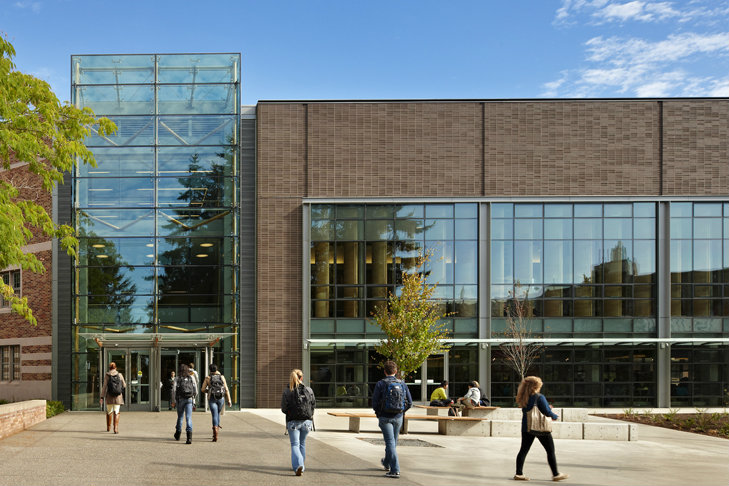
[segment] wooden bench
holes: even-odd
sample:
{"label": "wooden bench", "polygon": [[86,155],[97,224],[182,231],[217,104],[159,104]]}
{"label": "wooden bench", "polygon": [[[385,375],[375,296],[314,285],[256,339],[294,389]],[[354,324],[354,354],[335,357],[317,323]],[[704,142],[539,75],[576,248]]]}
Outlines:
{"label": "wooden bench", "polygon": [[[463,408],[462,413],[464,417],[489,418],[488,415],[499,408],[495,406],[477,406],[479,407],[467,408]],[[447,411],[452,407],[446,406],[415,405],[413,407],[425,409],[428,416],[438,416],[441,409]]]}
{"label": "wooden bench", "polygon": [[[474,425],[488,419],[475,417],[461,417],[428,415],[409,415],[405,414],[403,418],[403,426],[401,432],[403,434],[408,434],[408,421],[415,420],[437,421],[438,425],[438,433],[442,435],[466,435],[468,434],[455,432],[455,428],[452,424],[457,423]],[[349,423],[348,430],[356,433],[360,433],[361,418],[376,418],[375,413],[363,413],[331,412],[331,411],[327,414],[336,417],[344,417],[349,418]],[[470,434],[473,435],[483,435],[480,429],[478,434]],[[458,430],[465,430],[463,426]]]}

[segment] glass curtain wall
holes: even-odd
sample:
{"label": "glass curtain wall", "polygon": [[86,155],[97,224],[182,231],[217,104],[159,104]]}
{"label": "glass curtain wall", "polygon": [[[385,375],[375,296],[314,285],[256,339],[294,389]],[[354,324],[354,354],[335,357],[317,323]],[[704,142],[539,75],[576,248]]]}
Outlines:
{"label": "glass curtain wall", "polygon": [[[310,337],[316,339],[335,339],[379,338],[383,335],[370,318],[377,306],[385,304],[390,292],[396,292],[404,273],[415,271],[418,253],[430,251],[432,255],[426,269],[429,283],[438,285],[434,297],[444,312],[453,313],[446,320],[453,337],[478,338],[478,205],[474,203],[454,204],[316,204],[311,206],[310,255]],[[363,344],[314,344],[311,349],[311,377],[317,401],[328,406],[366,406],[374,385],[383,375],[376,365],[382,360],[369,345]],[[476,363],[468,363],[472,372],[459,374],[465,383],[475,378]],[[420,400],[418,386],[410,389],[419,395],[413,399]],[[461,365],[461,354],[451,362]]]}
{"label": "glass curtain wall", "polygon": [[98,346],[90,336],[100,333],[234,333],[215,345],[216,361],[227,364],[233,393],[237,383],[238,236],[237,207],[239,180],[238,172],[240,100],[240,54],[181,54],[169,55],[72,56],[72,101],[78,107],[91,107],[97,115],[109,117],[119,128],[113,136],[101,136],[93,130],[86,143],[94,153],[98,166],[80,165],[74,177],[75,224],[81,245],[75,263],[74,302],[73,384],[74,410],[98,407]]}
{"label": "glass curtain wall", "polygon": [[671,346],[671,404],[678,406],[729,406],[729,349],[724,345],[691,343],[702,338],[726,337],[729,332],[729,203],[715,202],[675,202],[670,204],[671,336],[689,338],[686,342]]}
{"label": "glass curtain wall", "polygon": [[[554,338],[656,337],[656,203],[492,203],[491,208],[491,310],[492,338],[503,337],[507,327],[506,312],[513,295],[528,301],[532,335]],[[656,397],[655,348],[601,345],[583,348],[570,346],[549,346],[528,373],[541,375],[551,398],[561,405],[618,406],[633,404],[655,405]],[[512,406],[519,377],[507,366],[500,349],[492,350],[492,379],[493,401],[495,405]]]}

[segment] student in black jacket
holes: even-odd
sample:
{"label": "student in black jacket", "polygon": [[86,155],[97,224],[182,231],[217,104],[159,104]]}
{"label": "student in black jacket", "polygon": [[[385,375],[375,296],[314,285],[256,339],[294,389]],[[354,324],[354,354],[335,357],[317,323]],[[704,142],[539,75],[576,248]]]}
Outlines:
{"label": "student in black jacket", "polygon": [[[404,381],[398,380],[395,376],[398,370],[396,363],[392,361],[385,361],[384,366],[385,378],[376,383],[372,398],[372,406],[379,420],[379,426],[382,432],[386,447],[385,456],[380,462],[388,472],[384,476],[391,478],[400,478],[400,470],[396,447],[403,420],[403,415],[412,405],[412,398],[408,388]],[[392,399],[388,398],[388,387],[391,390],[389,394],[391,398],[394,392],[400,395],[401,403],[397,404],[397,408],[388,408],[393,406]],[[401,388],[398,390],[392,390],[396,386]]]}
{"label": "student in black jacket", "polygon": [[303,372],[298,369],[293,369],[290,375],[289,387],[283,391],[281,402],[281,411],[286,414],[286,425],[291,445],[291,456],[292,468],[298,477],[305,469],[305,443],[308,433],[313,430],[313,416],[316,402],[313,390],[303,384]]}

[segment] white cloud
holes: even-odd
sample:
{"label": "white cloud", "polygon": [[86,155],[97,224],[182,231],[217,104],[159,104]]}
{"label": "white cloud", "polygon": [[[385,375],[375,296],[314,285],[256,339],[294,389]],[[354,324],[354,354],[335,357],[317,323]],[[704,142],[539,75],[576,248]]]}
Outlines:
{"label": "white cloud", "polygon": [[663,20],[672,17],[679,17],[683,14],[673,8],[671,4],[667,2],[651,3],[636,0],[626,3],[612,3],[593,13],[593,17],[606,21],[623,21],[634,20],[646,22],[652,22],[658,20]]}
{"label": "white cloud", "polygon": [[41,10],[42,4],[41,2],[23,1],[18,1],[13,5],[17,8],[22,9],[30,9],[34,13],[39,13]]}
{"label": "white cloud", "polygon": [[723,96],[729,87],[726,81],[729,77],[699,76],[691,73],[691,68],[701,62],[716,63],[729,58],[729,32],[717,34],[688,33],[673,34],[662,40],[653,42],[641,38],[595,37],[586,41],[586,67],[561,71],[559,79],[543,84],[543,96],[594,97],[605,96],[605,92],[640,97],[697,96]]}
{"label": "white cloud", "polygon": [[654,23],[672,21],[683,23],[693,20],[701,19],[705,22],[716,22],[718,18],[729,14],[729,5],[717,6],[714,0],[671,1],[639,0],[626,1],[622,0],[563,0],[555,15],[555,24],[581,23],[598,25],[615,22],[633,22]]}

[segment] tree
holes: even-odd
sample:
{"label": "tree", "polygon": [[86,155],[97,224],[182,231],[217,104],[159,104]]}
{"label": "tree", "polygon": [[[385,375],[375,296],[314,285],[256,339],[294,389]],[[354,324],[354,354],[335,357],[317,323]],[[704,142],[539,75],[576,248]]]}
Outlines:
{"label": "tree", "polygon": [[418,255],[417,263],[413,271],[403,273],[399,295],[389,293],[388,304],[379,306],[373,316],[374,320],[384,332],[387,338],[374,348],[380,355],[397,363],[401,377],[405,377],[419,368],[429,356],[447,350],[448,346],[443,340],[449,336],[442,319],[448,314],[443,313],[438,304],[430,299],[438,284],[431,285],[427,283],[427,274],[422,271],[431,255],[427,253]]}
{"label": "tree", "polygon": [[[23,252],[22,248],[31,240],[35,233],[58,239],[69,255],[75,256],[77,241],[70,225],[56,225],[45,209],[33,200],[24,199],[21,191],[36,188],[51,193],[57,183],[62,182],[64,173],[69,172],[76,166],[78,160],[95,166],[93,154],[83,143],[91,125],[97,124],[99,134],[106,135],[113,133],[117,127],[109,120],[104,118],[96,119],[90,108],[78,109],[67,103],[61,104],[46,82],[16,70],[13,60],[16,53],[11,43],[0,35],[0,270],[14,265],[37,273],[45,271],[42,263],[35,255]],[[22,316],[33,325],[38,324],[26,299],[15,295],[12,288],[0,281],[0,294],[11,303],[12,311]],[[7,173],[15,162],[27,165],[27,177],[17,177]]]}
{"label": "tree", "polygon": [[532,305],[529,299],[529,291],[528,287],[521,297],[521,285],[517,282],[515,290],[509,292],[510,298],[506,305],[506,330],[504,334],[507,341],[500,344],[500,348],[508,365],[518,374],[522,380],[536,358],[542,353],[544,346],[540,343],[533,341],[530,322],[532,313]]}

